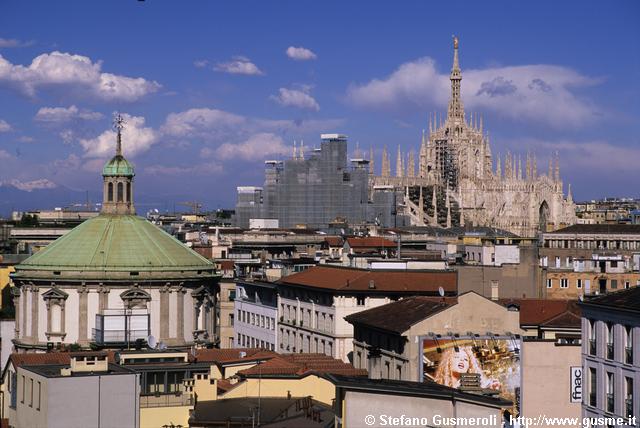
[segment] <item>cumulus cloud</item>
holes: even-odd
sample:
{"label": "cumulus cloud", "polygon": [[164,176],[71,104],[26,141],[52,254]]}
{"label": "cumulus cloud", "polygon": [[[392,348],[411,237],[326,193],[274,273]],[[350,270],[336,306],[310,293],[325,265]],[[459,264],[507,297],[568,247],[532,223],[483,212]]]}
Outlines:
{"label": "cumulus cloud", "polygon": [[16,39],[12,39],[0,38],[0,48],[10,48],[25,47],[33,45],[34,41],[21,41]]}
{"label": "cumulus cloud", "polygon": [[85,109],[78,109],[74,104],[67,108],[61,107],[41,107],[36,114],[35,119],[37,121],[45,123],[57,123],[68,122],[74,120],[99,120],[104,116],[100,113]]}
{"label": "cumulus cloud", "polygon": [[0,119],[0,133],[4,132],[8,132],[12,130],[12,128],[9,124],[9,123],[4,120]]}
{"label": "cumulus cloud", "polygon": [[164,124],[161,128],[162,132],[171,136],[178,137],[198,137],[210,139],[223,137],[235,132],[237,128],[245,123],[246,119],[242,116],[216,109],[200,108],[194,108],[182,112],[169,114],[166,119]]}
{"label": "cumulus cloud", "polygon": [[279,88],[279,94],[270,96],[272,99],[281,105],[294,107],[304,109],[319,111],[320,107],[316,100],[309,94],[310,88],[308,87],[304,87],[301,89],[295,89]]}
{"label": "cumulus cloud", "polygon": [[224,160],[233,159],[253,160],[274,155],[285,155],[291,153],[291,148],[285,145],[281,137],[271,133],[261,133],[252,136],[245,141],[238,143],[227,143],[223,144],[217,149],[216,154],[219,158]]}
{"label": "cumulus cloud", "polygon": [[234,56],[231,61],[218,63],[214,66],[214,70],[217,71],[224,72],[232,74],[255,75],[261,75],[265,74],[248,58],[243,56]]}
{"label": "cumulus cloud", "polygon": [[0,159],[10,159],[14,157],[8,152],[6,150],[0,149]]}
{"label": "cumulus cloud", "polygon": [[20,190],[24,191],[31,192],[35,190],[48,189],[52,189],[58,187],[55,183],[47,179],[40,179],[29,181],[21,181],[17,179],[13,179],[1,182],[0,184],[12,186]]}
{"label": "cumulus cloud", "polygon": [[197,60],[193,63],[196,68],[202,68],[206,67],[209,63],[207,60]]}
{"label": "cumulus cloud", "polygon": [[287,48],[286,53],[289,58],[302,61],[307,60],[312,60],[317,58],[316,54],[307,48],[291,46]]}
{"label": "cumulus cloud", "polygon": [[[598,80],[582,75],[567,67],[548,65],[525,65],[480,69],[463,70],[462,93],[465,109],[486,109],[516,120],[530,120],[558,127],[581,125],[587,123],[600,115],[598,108],[577,94],[576,89],[596,84]],[[450,87],[449,73],[439,73],[433,60],[429,58],[423,58],[403,64],[387,77],[373,80],[363,84],[352,84],[347,91],[347,101],[358,107],[383,110],[424,109],[446,105],[449,97]]]}
{"label": "cumulus cloud", "polygon": [[76,55],[55,51],[40,55],[33,59],[29,66],[14,65],[0,55],[0,84],[13,88],[31,97],[36,96],[38,89],[45,87],[63,87],[68,88],[80,95],[87,93],[95,98],[106,101],[120,101],[131,102],[156,91],[162,86],[154,81],[149,81],[143,78],[135,78],[102,72],[102,65],[100,61],[94,62],[86,56]]}
{"label": "cumulus cloud", "polygon": [[[122,132],[122,138],[123,154],[128,157],[132,158],[141,153],[145,152],[153,145],[158,142],[158,133],[154,129],[145,126],[145,118],[123,114],[125,121],[125,126]],[[117,136],[115,130],[109,129],[93,139],[80,139],[79,142],[84,151],[84,157],[89,158],[104,158],[114,154]]]}

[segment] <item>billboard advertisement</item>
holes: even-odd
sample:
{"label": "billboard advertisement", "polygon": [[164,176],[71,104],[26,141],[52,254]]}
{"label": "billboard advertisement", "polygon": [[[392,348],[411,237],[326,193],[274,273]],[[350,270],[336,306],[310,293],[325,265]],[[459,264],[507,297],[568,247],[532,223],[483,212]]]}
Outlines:
{"label": "billboard advertisement", "polygon": [[520,415],[520,390],[521,382],[520,341],[512,337],[472,337],[468,338],[448,337],[425,337],[422,342],[422,372],[424,381],[432,381],[449,387],[481,390],[486,393],[493,394],[513,402],[513,406],[509,413],[514,417]]}

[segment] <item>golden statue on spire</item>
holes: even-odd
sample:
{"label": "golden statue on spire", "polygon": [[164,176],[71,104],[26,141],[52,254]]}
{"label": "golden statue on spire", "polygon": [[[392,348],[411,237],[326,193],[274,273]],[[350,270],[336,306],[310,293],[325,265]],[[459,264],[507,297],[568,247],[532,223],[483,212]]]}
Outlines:
{"label": "golden statue on spire", "polygon": [[453,35],[453,39],[454,49],[458,49],[459,44],[459,40],[457,36]]}

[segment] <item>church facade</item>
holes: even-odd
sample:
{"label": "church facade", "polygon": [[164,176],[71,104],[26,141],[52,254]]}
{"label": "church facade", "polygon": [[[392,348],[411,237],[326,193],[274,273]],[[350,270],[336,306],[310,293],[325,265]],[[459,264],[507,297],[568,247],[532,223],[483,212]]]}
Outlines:
{"label": "church facade", "polygon": [[534,236],[539,232],[554,230],[575,223],[575,208],[570,189],[565,199],[557,152],[552,154],[546,174],[539,174],[536,156],[528,153],[523,163],[521,157],[508,153],[502,163],[499,157],[494,164],[488,134],[484,129],[482,118],[477,115],[466,118],[461,95],[462,76],[458,55],[459,40],[454,37],[454,58],[450,77],[451,91],[446,118],[440,121],[436,116],[429,119],[428,133],[423,133],[418,159],[418,170],[415,169],[415,156],[413,150],[408,154],[406,163],[399,147],[397,157],[395,177],[391,175],[389,156],[386,147],[383,152],[381,176],[375,175],[370,168],[370,187],[386,185],[405,192],[403,208],[413,225],[468,225],[496,227],[523,236]]}

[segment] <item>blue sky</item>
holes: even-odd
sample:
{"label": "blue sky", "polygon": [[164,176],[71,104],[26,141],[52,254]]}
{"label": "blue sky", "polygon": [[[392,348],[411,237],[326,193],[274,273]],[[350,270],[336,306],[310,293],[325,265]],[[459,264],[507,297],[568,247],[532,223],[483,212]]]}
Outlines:
{"label": "blue sky", "polygon": [[124,153],[136,165],[138,192],[169,201],[197,199],[214,208],[234,205],[236,185],[262,185],[264,159],[288,157],[295,139],[312,148],[322,132],[343,132],[350,137],[350,149],[374,147],[378,169],[383,145],[389,148],[394,166],[397,148],[417,150],[430,112],[445,114],[452,54],[451,34],[459,35],[465,111],[482,113],[494,154],[535,152],[543,172],[550,152],[559,150],[564,183],[571,183],[576,200],[611,196],[639,196],[636,184],[640,176],[640,4],[636,1],[592,2],[513,1],[403,2],[261,1],[209,2],[199,1],[121,0],[97,2],[0,1],[0,180],[27,189],[59,185],[79,190],[99,191],[101,165],[113,153],[112,114],[120,110],[129,120],[124,138]]}

